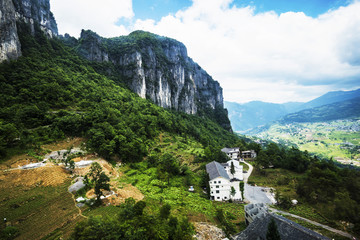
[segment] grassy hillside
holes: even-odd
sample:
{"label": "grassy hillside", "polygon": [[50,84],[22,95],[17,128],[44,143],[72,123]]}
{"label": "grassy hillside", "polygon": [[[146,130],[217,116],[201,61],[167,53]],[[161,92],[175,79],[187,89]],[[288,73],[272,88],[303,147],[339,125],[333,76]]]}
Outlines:
{"label": "grassy hillside", "polygon": [[[204,166],[207,161],[217,160],[222,156],[218,150],[222,147],[235,145],[240,139],[205,116],[194,116],[163,109],[147,100],[142,99],[113,79],[94,69],[93,64],[83,59],[57,39],[48,39],[37,29],[34,37],[24,23],[19,25],[23,56],[19,60],[0,64],[0,170],[1,219],[5,217],[15,228],[20,239],[40,239],[44,237],[50,239],[69,238],[77,222],[85,220],[79,228],[87,224],[86,218],[96,221],[92,216],[101,215],[104,226],[114,220],[114,217],[123,214],[120,202],[115,202],[108,206],[77,208],[72,195],[66,191],[71,181],[76,175],[84,175],[81,171],[73,175],[62,167],[51,164],[39,169],[27,170],[13,169],[28,163],[42,160],[49,149],[56,151],[70,147],[70,143],[61,148],[57,143],[72,141],[73,137],[82,137],[81,144],[90,154],[94,152],[113,163],[112,167],[117,174],[110,175],[112,187],[130,193],[140,191],[144,198],[145,209],[142,220],[154,219],[154,226],[146,223],[145,227],[160,227],[160,233],[168,234],[167,223],[180,228],[188,226],[182,219],[188,219],[192,222],[205,221],[221,226],[229,233],[243,229],[243,212],[241,207],[227,203],[214,203],[208,200],[202,189],[204,185]],[[171,208],[171,217],[166,224],[157,220],[160,208],[168,203]],[[187,192],[189,185],[194,185],[196,193]],[[132,230],[141,232],[144,228],[140,227]],[[120,159],[123,167],[116,166]],[[5,226],[1,225],[0,236]],[[46,147],[52,143],[57,147]],[[167,166],[171,166],[172,171],[168,171]]]}

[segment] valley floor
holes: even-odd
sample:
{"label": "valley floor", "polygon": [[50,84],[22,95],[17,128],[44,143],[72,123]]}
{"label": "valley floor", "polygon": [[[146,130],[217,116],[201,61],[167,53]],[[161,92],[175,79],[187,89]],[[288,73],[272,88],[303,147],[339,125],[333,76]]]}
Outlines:
{"label": "valley floor", "polygon": [[307,151],[326,158],[332,158],[343,164],[348,164],[358,166],[360,166],[360,119],[348,119],[346,120],[339,120],[326,122],[306,123],[275,124],[271,126],[268,130],[258,133],[255,136],[265,140],[270,140],[286,146],[295,146],[303,151]]}

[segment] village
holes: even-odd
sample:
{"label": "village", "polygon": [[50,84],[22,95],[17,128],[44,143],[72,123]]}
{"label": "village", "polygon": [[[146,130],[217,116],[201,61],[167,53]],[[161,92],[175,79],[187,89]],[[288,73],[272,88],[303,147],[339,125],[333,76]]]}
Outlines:
{"label": "village", "polygon": [[[246,226],[245,230],[232,236],[235,239],[257,239],[252,236],[261,237],[266,235],[268,225],[272,218],[278,226],[278,231],[283,239],[329,239],[284,217],[288,213],[280,211],[273,206],[276,204],[274,189],[248,184],[248,180],[253,170],[253,163],[257,155],[254,150],[241,151],[237,146],[233,148],[224,148],[220,150],[227,155],[228,161],[222,163],[214,161],[206,164],[206,171],[209,177],[208,186],[209,200],[216,202],[226,202],[229,204],[243,208]],[[76,222],[86,217],[81,213],[91,205],[94,201],[95,195],[93,189],[84,195],[77,193],[85,187],[84,176],[88,173],[90,168],[93,163],[99,163],[107,174],[112,179],[110,183],[111,187],[108,191],[104,191],[101,200],[105,206],[115,206],[120,204],[128,198],[133,198],[137,201],[143,200],[144,196],[138,189],[130,184],[122,184],[122,187],[116,187],[118,183],[119,174],[117,170],[119,166],[112,166],[104,160],[99,158],[95,155],[90,154],[78,147],[71,147],[66,149],[49,151],[42,159],[42,161],[28,163],[28,160],[19,162],[14,162],[10,169],[4,169],[3,173],[12,184],[26,184],[19,179],[15,177],[20,174],[24,177],[25,175],[34,174],[34,181],[27,183],[34,185],[56,185],[60,183],[65,183],[70,176],[73,179],[71,184],[67,186],[67,192],[72,193],[75,209],[80,214],[76,214]],[[58,183],[48,176],[57,176]],[[199,223],[195,223],[199,232],[202,225]],[[347,237],[352,236],[340,231],[341,234]],[[201,240],[201,234],[206,235],[206,232],[197,234]],[[189,187],[189,192],[193,192],[194,188]],[[72,160],[67,162],[69,155]],[[296,204],[296,199],[291,203]],[[7,224],[14,224],[8,221]],[[73,173],[68,176],[68,172]],[[227,239],[225,237],[217,239]],[[339,230],[332,229],[334,232]],[[68,218],[63,221],[69,221]]]}
{"label": "village", "polygon": [[[294,222],[283,216],[288,214],[292,217],[299,218],[348,238],[354,238],[349,234],[329,227],[289,213],[278,210],[272,207],[276,204],[274,189],[248,185],[247,181],[254,167],[246,161],[253,161],[257,156],[255,150],[240,151],[240,148],[224,148],[220,150],[225,153],[229,159],[226,163],[220,163],[215,161],[211,162],[206,165],[206,170],[209,176],[210,200],[219,201],[227,201],[235,203],[237,202],[247,204],[244,206],[245,214],[245,221],[247,228],[243,231],[235,235],[233,239],[239,240],[254,239],[266,239],[267,234],[270,222],[274,222],[278,229],[281,239],[288,239],[292,240],[303,239],[313,240],[318,239],[325,240],[330,239],[320,234]],[[242,163],[249,166],[249,170],[245,173]],[[293,199],[291,204],[296,205],[298,201]]]}

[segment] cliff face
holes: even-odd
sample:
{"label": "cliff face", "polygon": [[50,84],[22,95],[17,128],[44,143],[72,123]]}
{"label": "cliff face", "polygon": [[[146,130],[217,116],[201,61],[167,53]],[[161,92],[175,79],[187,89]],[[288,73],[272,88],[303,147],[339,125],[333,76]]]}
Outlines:
{"label": "cliff face", "polygon": [[222,89],[217,81],[215,81],[197,64],[192,59],[188,57],[186,47],[181,43],[175,40],[155,35],[147,32],[139,31],[134,32],[127,36],[108,39],[102,38],[96,34],[90,31],[83,31],[79,40],[77,48],[80,54],[91,61],[104,62],[112,62],[120,72],[129,87],[141,97],[150,99],[155,103],[160,106],[173,109],[191,114],[207,109],[215,110],[217,108],[223,109],[223,100]]}
{"label": "cliff face", "polygon": [[35,24],[39,24],[40,28],[50,37],[55,36],[58,34],[57,26],[54,18],[50,10],[49,0],[0,0],[0,62],[5,60],[16,59],[21,55],[21,46],[18,35],[17,27],[16,25],[17,21],[22,21],[30,25],[33,33],[34,31]]}
{"label": "cliff face", "polygon": [[[217,81],[213,80],[201,67],[188,57],[186,47],[181,43],[175,40],[155,35],[147,32],[139,31],[134,32],[129,35],[116,38],[105,39],[90,31],[82,31],[80,39],[76,40],[67,35],[63,39],[65,44],[72,46],[77,50],[79,54],[91,61],[111,64],[117,75],[123,79],[130,89],[143,98],[149,99],[159,106],[191,114],[198,114],[207,116],[219,122],[224,128],[231,129],[226,110],[223,107],[223,100],[222,89]],[[35,30],[40,28],[48,37],[58,36],[58,31],[54,17],[50,10],[49,0],[0,0],[0,62],[7,60],[16,59],[21,55],[21,44],[19,40],[17,25],[24,23],[30,27],[31,32],[35,35]],[[112,71],[110,67],[107,71]]]}
{"label": "cliff face", "polygon": [[12,0],[0,0],[0,62],[5,60],[14,59],[18,58],[21,54],[21,49],[16,26],[16,19],[15,14],[16,16],[15,8],[13,4]]}

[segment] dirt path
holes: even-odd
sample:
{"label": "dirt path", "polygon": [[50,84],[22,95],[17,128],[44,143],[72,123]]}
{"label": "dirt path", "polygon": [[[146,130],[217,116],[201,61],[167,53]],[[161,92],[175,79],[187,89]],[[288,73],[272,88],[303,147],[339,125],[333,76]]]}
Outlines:
{"label": "dirt path", "polygon": [[279,213],[281,214],[290,216],[301,220],[304,221],[308,222],[312,224],[323,228],[327,230],[351,239],[357,239],[348,233],[332,228],[326,225],[321,224],[311,220],[286,212],[272,208],[270,208],[268,209],[274,213]]}
{"label": "dirt path", "polygon": [[249,168],[247,172],[247,174],[246,172],[243,176],[244,182],[246,184],[248,180],[248,179],[250,176],[253,170],[253,166],[248,163],[244,161],[245,164],[249,166]]}
{"label": "dirt path", "polygon": [[78,216],[82,217],[86,219],[88,219],[88,217],[83,215],[81,210],[77,205],[76,198],[75,200],[75,195],[71,193],[67,192],[70,194],[71,194],[72,198],[74,202],[74,206],[77,208],[79,213],[78,212]]}

